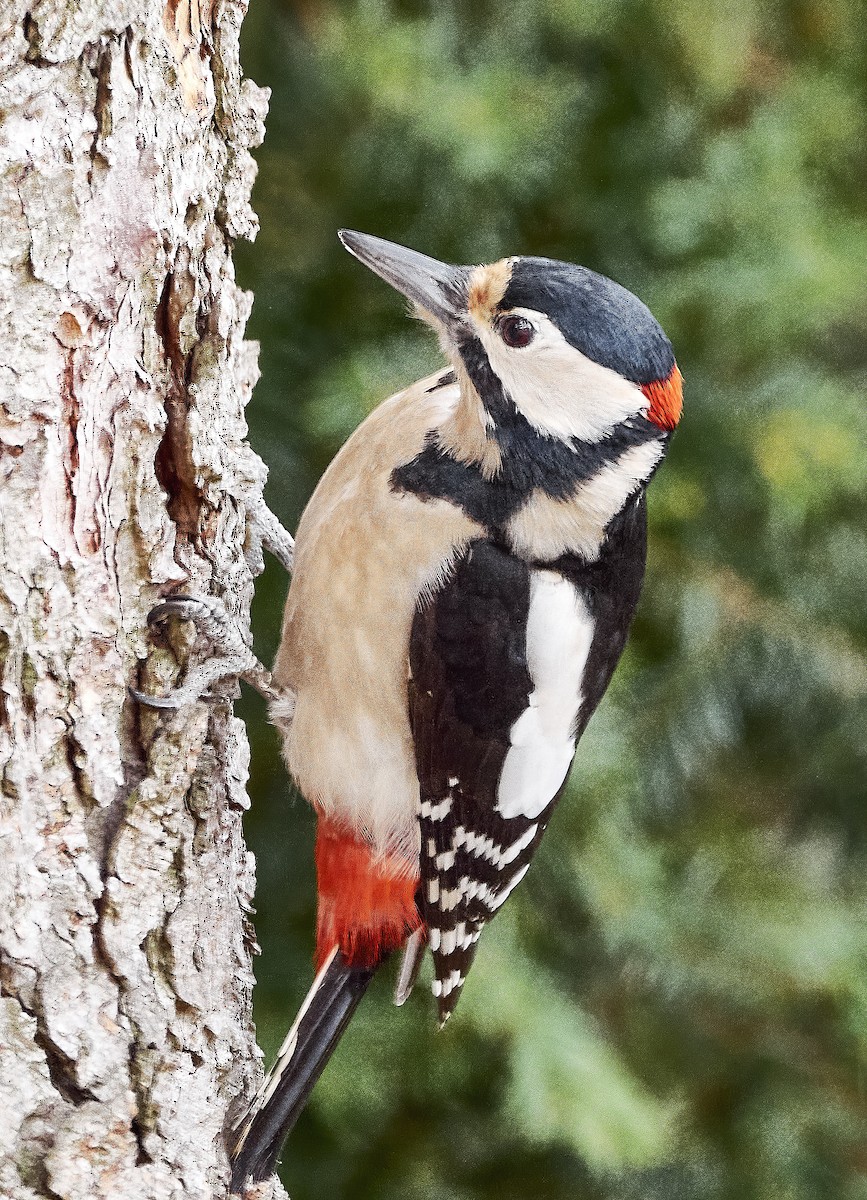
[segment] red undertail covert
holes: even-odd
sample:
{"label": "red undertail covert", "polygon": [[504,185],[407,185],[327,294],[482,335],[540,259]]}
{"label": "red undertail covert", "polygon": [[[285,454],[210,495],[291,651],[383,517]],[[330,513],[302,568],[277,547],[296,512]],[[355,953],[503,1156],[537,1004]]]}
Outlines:
{"label": "red undertail covert", "polygon": [[321,966],[335,944],[339,945],[344,960],[350,967],[374,968],[388,954],[402,945],[422,923],[415,900],[419,876],[407,872],[405,865],[374,855],[369,845],[354,838],[344,827],[320,817],[316,845],[316,861],[318,881],[317,966]]}

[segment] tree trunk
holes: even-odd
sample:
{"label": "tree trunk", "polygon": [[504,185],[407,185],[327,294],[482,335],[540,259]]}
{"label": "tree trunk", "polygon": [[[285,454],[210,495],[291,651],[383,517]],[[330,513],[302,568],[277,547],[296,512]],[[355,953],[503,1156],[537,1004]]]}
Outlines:
{"label": "tree trunk", "polygon": [[242,338],[251,299],[234,285],[232,240],[256,233],[248,198],[255,167],[248,148],[261,140],[267,94],[240,77],[237,36],[245,5],[234,0],[5,0],[0,22],[0,806],[0,1196],[155,1199],[225,1195],[228,1176],[223,1134],[232,1100],[249,1090],[259,1068],[251,1021],[251,860],[241,839],[248,746],[228,695],[166,716],[136,706],[128,686],[169,687],[186,661],[194,636],[181,624],[166,647],[151,646],[145,614],[168,589],[219,595],[246,627],[256,555],[249,553],[248,518],[260,503],[265,470],[246,444],[243,410],[256,378],[256,349]]}

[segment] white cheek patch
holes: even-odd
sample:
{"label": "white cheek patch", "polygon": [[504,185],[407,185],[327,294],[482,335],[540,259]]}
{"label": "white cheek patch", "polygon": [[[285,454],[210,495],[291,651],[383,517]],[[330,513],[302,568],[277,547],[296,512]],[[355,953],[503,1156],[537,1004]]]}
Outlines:
{"label": "white cheek patch", "polygon": [[501,816],[535,818],[549,805],[566,777],[575,750],[574,725],[581,703],[581,684],[594,633],[594,621],[583,599],[566,579],[552,571],[538,570],[531,572],[527,638],[527,662],[534,689],[529,698],[529,704],[510,729],[510,743],[499,781],[496,807]]}
{"label": "white cheek patch", "polygon": [[637,385],[625,380],[613,370],[595,363],[570,344],[547,316],[529,309],[515,308],[509,313],[526,317],[538,331],[529,347],[508,348],[494,328],[476,321],[475,326],[493,369],[512,401],[532,426],[545,435],[567,441],[572,438],[596,443],[624,420],[647,411],[649,401]]}

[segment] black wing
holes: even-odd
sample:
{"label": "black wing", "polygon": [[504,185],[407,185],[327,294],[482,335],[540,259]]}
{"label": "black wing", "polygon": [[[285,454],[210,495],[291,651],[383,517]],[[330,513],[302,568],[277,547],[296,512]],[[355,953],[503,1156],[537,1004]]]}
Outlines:
{"label": "black wing", "polygon": [[[570,733],[577,740],[606,688],[621,653],[640,592],[646,541],[644,499],[639,497],[613,522],[598,562],[591,564],[569,557],[537,569],[487,541],[473,542],[445,585],[417,611],[411,633],[409,703],[420,785],[421,883],[420,906],[425,917],[434,963],[440,1021],[445,1021],[454,1008],[472,962],[481,931],[525,873],[565,782],[566,767],[531,815],[505,815],[497,809],[499,786],[515,723],[529,709],[536,684],[528,664],[527,632],[533,571],[555,572],[572,586],[594,631],[580,677],[574,680],[575,695],[581,698]],[[559,630],[549,630],[556,644]]]}
{"label": "black wing", "polygon": [[[526,865],[542,831],[541,823],[522,818],[506,819],[495,811],[499,778],[509,746],[509,730],[527,706],[533,684],[526,662],[526,629],[530,590],[528,566],[486,541],[474,542],[444,587],[416,615],[411,636],[409,700],[420,784],[421,902],[434,960],[440,1017],[443,1022],[453,1009],[473,958],[481,928],[496,909],[499,894]],[[528,842],[506,864],[503,860],[533,825],[537,826]]]}

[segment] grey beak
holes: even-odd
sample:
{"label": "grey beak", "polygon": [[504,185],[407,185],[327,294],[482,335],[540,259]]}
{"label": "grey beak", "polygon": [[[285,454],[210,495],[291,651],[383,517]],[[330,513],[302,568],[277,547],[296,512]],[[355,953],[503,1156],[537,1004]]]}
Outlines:
{"label": "grey beak", "polygon": [[339,230],[339,237],[346,249],[358,259],[416,305],[448,327],[461,322],[466,314],[466,297],[469,268],[446,264],[410,249],[374,236],[347,230]]}

